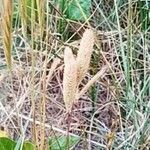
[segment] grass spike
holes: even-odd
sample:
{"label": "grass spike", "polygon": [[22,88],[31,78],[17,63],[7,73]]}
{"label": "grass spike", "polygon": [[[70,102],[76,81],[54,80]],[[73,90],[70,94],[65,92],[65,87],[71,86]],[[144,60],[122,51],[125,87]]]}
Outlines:
{"label": "grass spike", "polygon": [[63,95],[66,108],[67,112],[71,112],[72,106],[74,102],[75,98],[76,91],[77,79],[77,70],[76,61],[73,55],[72,50],[68,47],[65,48],[64,57],[64,65],[65,65],[64,69],[63,86]]}
{"label": "grass spike", "polygon": [[91,29],[87,29],[84,33],[82,38],[81,41],[79,49],[77,56],[77,84],[79,85],[82,80],[87,72],[89,67],[91,57],[93,49],[94,41],[94,34],[92,30]]}

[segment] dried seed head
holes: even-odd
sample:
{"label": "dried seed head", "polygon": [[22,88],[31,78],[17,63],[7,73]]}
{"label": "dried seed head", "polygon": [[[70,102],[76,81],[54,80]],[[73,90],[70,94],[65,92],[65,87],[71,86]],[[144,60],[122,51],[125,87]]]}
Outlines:
{"label": "dried seed head", "polygon": [[76,93],[77,77],[77,70],[76,61],[73,55],[72,50],[68,47],[65,48],[64,57],[64,65],[65,65],[64,69],[63,86],[63,95],[64,101],[66,108],[67,112],[71,112],[72,106],[75,100]]}
{"label": "dried seed head", "polygon": [[79,49],[77,56],[77,84],[79,85],[82,80],[83,79],[85,75],[88,70],[90,62],[91,56],[93,50],[94,40],[94,34],[92,30],[91,29],[87,29],[84,33],[82,38],[81,41]]}

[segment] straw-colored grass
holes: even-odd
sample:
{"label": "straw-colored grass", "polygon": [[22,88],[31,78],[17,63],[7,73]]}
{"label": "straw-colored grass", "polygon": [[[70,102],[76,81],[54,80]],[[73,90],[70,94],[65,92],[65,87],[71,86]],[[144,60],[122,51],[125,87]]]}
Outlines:
{"label": "straw-colored grass", "polygon": [[12,30],[11,32],[12,28],[12,15],[13,11],[12,6],[12,0],[4,0],[3,3],[4,8],[3,6],[2,19],[2,27],[3,31],[2,29],[3,35],[3,43],[5,55],[7,65],[9,68],[10,70],[11,66],[11,55],[12,39]]}
{"label": "straw-colored grass", "polygon": [[[89,150],[106,149],[147,149],[149,146],[150,125],[149,121],[150,115],[150,103],[149,99],[150,91],[150,78],[149,74],[150,70],[150,58],[149,51],[150,47],[149,30],[149,0],[138,1],[108,0],[100,1],[92,0],[91,16],[85,21],[78,21],[67,19],[65,15],[60,13],[57,6],[59,3],[46,0],[41,5],[42,0],[14,0],[16,1],[1,0],[6,4],[2,6],[4,12],[0,14],[2,23],[1,24],[0,49],[0,130],[6,131],[12,139],[17,141],[18,146],[22,146],[23,141],[29,140],[35,144],[38,150],[45,149],[48,145],[49,138],[53,137],[57,141],[61,135],[68,136],[71,142],[73,137],[79,138],[79,142],[74,144],[73,149],[85,149]],[[66,110],[70,113],[75,98],[79,99],[78,104],[72,108],[70,123],[66,118]],[[13,66],[11,70],[11,79],[5,65],[11,65],[11,56],[13,59]],[[60,19],[65,27],[59,32],[59,23]],[[97,33],[97,40],[94,47],[94,34]],[[83,30],[85,30],[80,46],[78,39],[82,37]],[[12,2],[14,6],[13,20],[11,19],[12,11]],[[73,49],[65,48],[65,54],[62,53],[66,44]],[[13,33],[13,48],[11,53],[12,37]],[[72,53],[77,54],[76,62]],[[64,107],[63,96],[64,98],[66,108]],[[60,147],[64,143],[61,140]],[[63,37],[67,32],[68,36]],[[27,5],[27,1],[32,3]],[[33,3],[36,1],[37,6]],[[13,28],[11,30],[11,23]],[[86,30],[84,28],[91,28]],[[63,61],[64,57],[65,67]],[[49,147],[46,149],[53,149]]]}
{"label": "straw-colored grass", "polygon": [[45,7],[44,8],[45,2],[45,0],[36,0],[37,5],[38,19],[40,31],[41,38],[43,35],[45,22],[44,18],[45,20],[45,15],[44,11]]}
{"label": "straw-colored grass", "polygon": [[96,73],[97,74],[93,76],[93,79],[92,77],[90,81],[89,79],[89,81],[83,88],[78,94],[77,92],[76,99],[77,100],[90,88],[100,77],[104,75],[104,74],[108,68],[109,67],[105,66],[103,68],[102,67],[100,71]]}

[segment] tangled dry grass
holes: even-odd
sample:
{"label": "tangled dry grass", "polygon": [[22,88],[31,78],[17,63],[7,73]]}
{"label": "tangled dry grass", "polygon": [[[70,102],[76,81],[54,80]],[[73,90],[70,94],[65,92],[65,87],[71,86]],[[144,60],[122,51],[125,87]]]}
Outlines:
{"label": "tangled dry grass", "polygon": [[[29,138],[30,139],[32,135],[32,128],[31,124],[33,123],[31,101],[31,97],[32,93],[31,88],[31,56],[30,49],[23,50],[20,49],[18,56],[18,60],[13,60],[13,67],[12,78],[9,77],[9,73],[4,69],[1,73],[1,96],[4,101],[2,107],[4,111],[1,114],[1,126],[5,128],[13,138],[16,138],[20,133]],[[87,89],[83,92],[82,96],[79,101],[78,107],[74,109],[72,116],[70,131],[76,135],[83,134],[84,132],[91,135],[89,141],[93,141],[93,145],[99,146],[100,141],[101,137],[97,138],[99,132],[101,133],[98,128],[95,128],[95,125],[101,123],[101,128],[103,128],[103,135],[106,137],[105,133],[108,131],[109,127],[111,127],[112,121],[110,118],[116,119],[118,117],[114,99],[115,101],[115,94],[112,87],[107,85],[110,81],[111,84],[111,79],[109,79],[109,72],[105,70],[102,75],[100,81],[96,80],[96,84],[101,90],[97,94],[97,101],[94,108],[93,108],[91,99],[89,94],[85,93]],[[47,69],[46,76],[46,107],[45,105],[46,113],[46,118],[45,122],[47,126],[46,127],[46,135],[49,136],[53,135],[53,132],[60,132],[67,135],[67,122],[65,121],[66,117],[66,110],[64,106],[63,99],[63,91],[62,87],[63,77],[63,62],[59,59],[53,61],[48,61],[46,65]],[[40,110],[41,98],[40,100],[42,78],[40,78],[41,70],[43,73],[43,69],[38,69],[46,62],[41,62],[40,55],[40,51],[36,58],[36,63],[34,79],[35,99],[35,105],[36,111],[35,115],[36,125],[37,132],[40,132]],[[85,87],[83,86],[93,77],[87,74],[85,79],[81,86]],[[1,63],[5,64],[4,54],[1,48]],[[106,64],[102,58],[99,65],[101,69]],[[94,114],[92,113],[93,109],[98,110]],[[42,52],[42,54],[43,60],[45,56]],[[93,130],[97,130],[97,133],[91,131]],[[27,51],[25,55],[24,50]],[[83,132],[82,128],[85,128]],[[102,113],[97,113],[100,111]],[[100,146],[106,147],[102,145]]]}
{"label": "tangled dry grass", "polygon": [[[56,26],[59,16],[56,12],[49,15],[53,21],[49,24],[50,29],[46,28],[46,37],[43,41],[39,35],[43,30],[38,31],[38,27],[35,27],[34,32],[31,29],[31,34],[34,38],[32,42],[28,41],[24,36],[22,29],[16,27],[13,33],[12,70],[11,75],[7,69],[6,64],[4,51],[2,43],[2,34],[0,38],[0,118],[0,125],[1,129],[7,131],[11,138],[24,140],[27,139],[34,140],[36,142],[38,149],[47,148],[47,142],[44,141],[49,137],[58,137],[64,135],[70,134],[70,136],[79,137],[80,141],[76,145],[74,149],[78,150],[83,149],[93,150],[102,149],[111,149],[111,147],[118,149],[134,148],[141,149],[147,148],[150,140],[148,135],[150,131],[149,126],[149,85],[150,81],[149,76],[150,71],[149,56],[150,43],[148,39],[144,37],[144,33],[138,31],[132,34],[132,38],[134,45],[128,49],[135,52],[126,58],[128,43],[128,27],[124,28],[127,23],[127,12],[123,9],[121,21],[122,24],[112,23],[106,13],[101,12],[100,4],[96,1],[92,2],[96,7],[91,17],[91,23],[88,19],[86,23],[74,22],[69,22],[80,26],[66,42],[61,40],[61,35],[57,33]],[[90,52],[91,60],[88,58],[86,63],[83,59],[82,62],[87,64],[88,68],[83,69],[82,81],[78,87],[80,91],[75,99],[80,99],[73,109],[69,132],[67,126],[67,114],[63,97],[63,86],[64,66],[63,55],[66,45],[72,48],[73,53],[77,54],[79,47],[81,37],[87,26],[87,22],[92,24],[94,23],[95,28],[92,28],[96,34],[95,46],[93,48],[93,37],[89,38],[94,53]],[[69,56],[69,65],[74,64],[72,53]],[[75,67],[69,66],[70,68],[68,76],[76,70]],[[116,16],[120,15],[121,11],[117,14],[118,5],[114,4]],[[103,21],[97,19],[99,12],[103,17]],[[130,88],[125,88],[129,81],[133,82]],[[73,92],[75,89],[71,85],[72,93],[72,100],[75,96]],[[130,61],[132,64],[131,68],[125,69]],[[78,38],[71,41],[75,34]],[[69,82],[75,82],[76,77],[73,79]],[[70,103],[67,108],[70,112]],[[86,54],[84,53],[78,54],[80,56]],[[103,31],[99,30],[102,25]],[[110,6],[110,1],[106,4]],[[130,78],[128,81],[128,74]],[[128,69],[130,69],[127,75]]]}

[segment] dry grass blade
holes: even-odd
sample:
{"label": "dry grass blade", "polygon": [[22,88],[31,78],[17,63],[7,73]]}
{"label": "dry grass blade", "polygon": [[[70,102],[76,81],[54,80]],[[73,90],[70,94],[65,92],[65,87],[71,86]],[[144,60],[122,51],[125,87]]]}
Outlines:
{"label": "dry grass blade", "polygon": [[27,7],[26,2],[25,0],[20,0],[19,3],[19,10],[21,18],[22,28],[24,36],[26,35],[27,29],[27,14],[26,16],[27,12],[26,7]]}
{"label": "dry grass blade", "polygon": [[94,34],[92,30],[91,29],[87,29],[84,33],[80,44],[79,50],[77,56],[77,84],[79,85],[82,80],[83,79],[85,75],[88,70],[90,62],[91,56],[93,50],[94,40]]}
{"label": "dry grass blade", "polygon": [[81,96],[89,89],[91,85],[94,85],[92,84],[98,80],[98,77],[99,79],[101,75],[102,76],[104,74],[108,67],[106,66],[104,66],[93,78],[89,81],[79,93],[78,95],[77,93],[76,99],[77,101],[80,97]]}
{"label": "dry grass blade", "polygon": [[43,35],[44,27],[44,22],[45,24],[44,20],[45,16],[44,17],[45,13],[44,15],[45,11],[44,13],[44,7],[45,1],[43,0],[36,0],[37,8],[38,14],[38,18],[40,30],[40,34]]}
{"label": "dry grass blade", "polygon": [[4,74],[1,74],[0,77],[0,84],[2,82],[4,78]]}
{"label": "dry grass blade", "polygon": [[3,43],[5,55],[6,61],[8,67],[11,68],[11,52],[12,38],[11,34],[12,24],[12,0],[4,0],[3,2],[4,10],[3,8],[2,19],[2,23],[3,39]]}
{"label": "dry grass blade", "polygon": [[68,113],[69,112],[70,112],[72,108],[72,106],[75,100],[76,89],[77,81],[77,70],[76,61],[73,55],[72,51],[68,46],[65,50],[64,55],[64,62],[65,66],[64,69],[63,86],[63,94],[65,105]]}
{"label": "dry grass blade", "polygon": [[55,58],[51,66],[49,73],[47,77],[46,84],[46,88],[47,88],[50,81],[55,70],[58,65],[59,63],[60,65],[60,59],[59,58]]}

